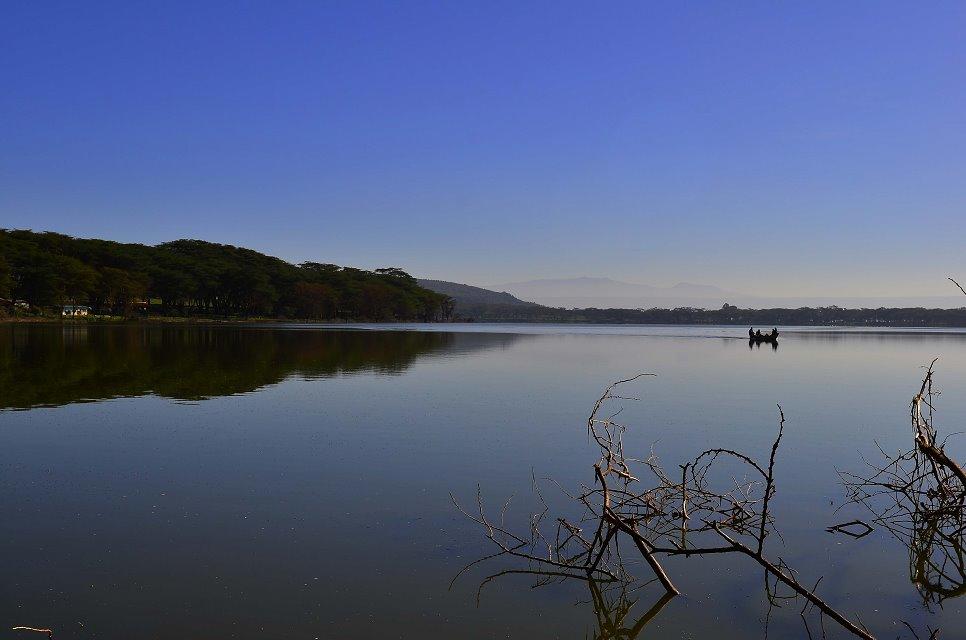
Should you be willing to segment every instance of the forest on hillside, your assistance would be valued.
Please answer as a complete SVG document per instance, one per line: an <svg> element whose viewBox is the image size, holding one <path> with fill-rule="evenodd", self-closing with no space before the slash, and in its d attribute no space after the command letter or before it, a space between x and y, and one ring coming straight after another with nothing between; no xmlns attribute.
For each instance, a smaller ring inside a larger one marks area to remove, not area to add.
<svg viewBox="0 0 966 640"><path fill-rule="evenodd" d="M88 305L96 312L114 315L132 315L148 302L152 313L175 316L264 317L357 321L437 321L449 319L453 311L449 297L423 288L405 271L392 267L371 271L325 263L307 262L296 265L254 250L196 240L179 240L154 246L72 237L56 233L21 230L0 230L0 299L24 301L35 308L50 308L65 304Z"/></svg>

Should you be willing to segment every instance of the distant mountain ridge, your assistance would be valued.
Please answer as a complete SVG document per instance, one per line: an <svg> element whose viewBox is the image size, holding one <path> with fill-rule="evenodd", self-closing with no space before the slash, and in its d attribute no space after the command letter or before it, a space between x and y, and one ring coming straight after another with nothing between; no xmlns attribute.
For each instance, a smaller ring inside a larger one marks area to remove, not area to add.
<svg viewBox="0 0 966 640"><path fill-rule="evenodd" d="M631 324L774 326L931 327L966 327L966 296L948 298L948 308L924 308L920 305L848 308L826 303L815 306L802 305L788 306L777 305L740 308L731 302L711 307L687 304L688 297L668 297L673 303L664 307L592 306L571 309L547 306L522 300L507 292L498 292L479 287L445 281L422 279L417 281L422 287L450 297L454 305L455 319L459 321L479 322ZM683 283L676 290L689 293L702 286ZM774 300L796 300L792 298L757 298L758 302ZM738 294L736 301L755 298ZM919 300L946 300L946 296ZM585 282L607 280L584 278ZM871 301L881 301L875 298L865 298Z"/></svg>
<svg viewBox="0 0 966 640"><path fill-rule="evenodd" d="M605 295L615 296L638 295L671 295L684 297L699 295L720 295L726 293L721 288L711 285L681 282L669 287L624 282L604 277L584 277L575 278L541 279L507 283L489 286L488 289L513 292L523 290L539 293L541 295Z"/></svg>
<svg viewBox="0 0 966 640"><path fill-rule="evenodd" d="M579 277L563 279L542 279L493 285L490 289L509 292L515 296L553 307L582 308L621 308L694 306L719 308L729 297L737 297L741 295L725 291L716 286L683 282L667 287L630 283L603 277Z"/></svg>
<svg viewBox="0 0 966 640"><path fill-rule="evenodd" d="M419 286L434 292L449 296L454 301L457 314L468 316L479 312L481 306L504 307L529 307L536 308L540 305L517 298L509 293L493 291L479 287L458 283L439 280L425 279L416 279Z"/></svg>

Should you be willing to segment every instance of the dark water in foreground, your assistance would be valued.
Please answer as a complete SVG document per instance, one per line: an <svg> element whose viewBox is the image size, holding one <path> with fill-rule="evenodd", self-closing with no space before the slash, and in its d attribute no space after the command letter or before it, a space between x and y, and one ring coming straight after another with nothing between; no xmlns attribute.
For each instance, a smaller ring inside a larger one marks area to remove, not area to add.
<svg viewBox="0 0 966 640"><path fill-rule="evenodd" d="M833 513L844 497L835 470L861 470L864 457L910 447L907 406L922 377L922 366L938 355L939 427L946 433L963 430L966 416L966 334L785 332L779 349L749 347L740 329L623 327L466 327L456 332L213 327L0 326L0 626L53 626L57 638L585 638L597 634L594 608L582 583L532 589L524 578L510 578L490 584L476 605L476 589L485 567L447 585L463 564L487 552L477 528L457 513L448 494L472 504L478 484L494 509L516 493L510 520L520 525L534 508L530 478L550 477L568 489L591 482L595 450L586 442L585 417L606 383L641 371L658 373L627 390L642 400L626 404L627 446L646 454L652 447L670 469L708 446L728 446L765 459L777 426L777 402L785 409L787 432L779 455L775 512L785 544L772 546L810 584L824 574L820 592L827 601L862 620L884 639L902 634L898 620L943 627L942 639L966 637L966 598L949 598L929 612L910 580L910 551L880 530L859 540L827 534L824 527L867 514L856 507ZM666 567L686 595L672 600L642 631L640 638L761 638L767 609L759 570L740 557L667 560ZM806 637L797 603L771 613L771 637ZM628 628L662 595L659 585L634 591ZM966 435L948 447L953 456L966 460ZM550 506L565 508L566 501L549 486ZM846 637L828 623L829 637Z"/></svg>

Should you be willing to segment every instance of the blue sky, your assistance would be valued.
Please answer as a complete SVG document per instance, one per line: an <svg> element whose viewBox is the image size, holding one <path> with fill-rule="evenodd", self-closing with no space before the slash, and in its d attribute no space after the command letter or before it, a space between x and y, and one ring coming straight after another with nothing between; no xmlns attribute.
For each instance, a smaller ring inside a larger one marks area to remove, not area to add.
<svg viewBox="0 0 966 640"><path fill-rule="evenodd" d="M311 259L365 267L400 265L416 275L483 284L544 277L597 276L661 285L687 280L771 295L871 295L949 294L945 276L966 274L966 3L828 2L824 3L312 2L0 2L0 225L149 243L189 237L248 246L295 261Z"/></svg>

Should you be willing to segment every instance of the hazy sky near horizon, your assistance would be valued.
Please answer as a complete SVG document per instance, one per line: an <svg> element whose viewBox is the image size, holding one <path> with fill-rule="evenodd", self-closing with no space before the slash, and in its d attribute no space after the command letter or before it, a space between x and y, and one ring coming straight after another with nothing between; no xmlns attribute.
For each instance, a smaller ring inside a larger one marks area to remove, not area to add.
<svg viewBox="0 0 966 640"><path fill-rule="evenodd" d="M400 266L417 275L484 285L525 279L590 275L660 285L688 281L771 295L949 295L947 275L966 277L966 6L960 2L690 3L554 2L5 2L0 7L0 225L152 244L187 237L247 246L297 262L310 259L364 267Z"/></svg>

